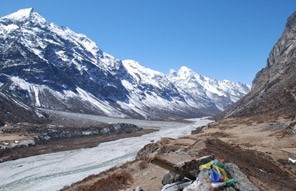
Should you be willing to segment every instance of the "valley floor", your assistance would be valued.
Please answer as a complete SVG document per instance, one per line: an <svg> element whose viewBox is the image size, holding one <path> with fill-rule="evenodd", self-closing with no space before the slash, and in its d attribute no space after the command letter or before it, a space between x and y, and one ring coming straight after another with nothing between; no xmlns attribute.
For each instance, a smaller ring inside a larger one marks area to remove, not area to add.
<svg viewBox="0 0 296 191"><path fill-rule="evenodd" d="M296 191L296 164L294 160L296 159L296 124L294 119L240 118L232 118L209 124L201 131L195 131L192 135L177 139L163 138L159 142L148 145L139 153L138 157L135 161L127 163L117 168L114 168L100 174L91 176L71 186L64 188L64 191L91 190L108 190L111 182L119 182L114 189L131 191L140 186L145 191L153 191L160 190L162 186L161 182L163 177L168 171L149 163L146 159L154 156L158 156L174 163L201 157L202 156L212 154L216 157L237 164L243 173L247 175L250 181L254 183L260 190L273 191L283 190L288 191Z"/></svg>
<svg viewBox="0 0 296 191"><path fill-rule="evenodd" d="M99 143L117 140L122 138L135 137L150 133L158 130L161 128L169 128L178 124L178 122L152 121L120 118L115 118L103 116L83 114L50 110L42 110L48 114L52 124L43 125L25 124L9 124L0 129L0 162L3 162L17 159L31 156L56 152L80 149L83 148L89 148L97 146ZM143 129L130 132L125 132L115 133L108 135L97 135L79 136L68 138L62 138L46 140L36 140L37 135L41 133L45 133L57 131L74 132L81 131L99 130L106 127L110 124L116 124L118 123L133 124ZM179 123L184 125L191 122L183 121ZM13 147L13 149L2 150L6 147L11 148Z"/></svg>
<svg viewBox="0 0 296 191"><path fill-rule="evenodd" d="M133 123L146 130L151 128L159 130L137 137L132 137L101 143L96 147L59 152L44 154L1 163L0 164L0 191L9 191L38 190L48 191L57 190L82 179L90 175L99 173L110 168L124 163L128 161L134 160L137 153L143 146L149 143L158 141L163 137L168 137L177 138L177 137L189 135L191 131L200 126L208 124L211 121L207 119L196 119L191 122L174 122L152 121L125 119L119 122ZM98 116L83 116L83 118L88 118L88 122L92 120L95 121ZM110 123L116 121L117 123L119 119L108 118ZM54 146L59 146L63 142L62 140ZM75 118L75 114L70 114L71 116ZM70 145L71 141L67 144Z"/></svg>
<svg viewBox="0 0 296 191"><path fill-rule="evenodd" d="M9 149L6 151L0 153L1 161L2 162L38 155L51 153L65 151L75 150L79 149L95 147L104 142L114 141L120 139L140 136L156 131L152 129L143 129L137 132L129 133L118 134L103 136L99 135L85 136L80 137L68 138L59 139L55 140L43 141L34 145L15 148L13 149ZM9 135L9 137L15 141L19 140L23 138L17 135ZM2 138L6 142L8 137L0 136L0 143Z"/></svg>

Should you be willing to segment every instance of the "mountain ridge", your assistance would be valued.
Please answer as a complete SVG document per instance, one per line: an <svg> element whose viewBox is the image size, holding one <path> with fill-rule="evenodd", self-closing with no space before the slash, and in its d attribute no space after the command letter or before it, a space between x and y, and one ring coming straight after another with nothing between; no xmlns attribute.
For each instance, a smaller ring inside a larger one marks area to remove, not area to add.
<svg viewBox="0 0 296 191"><path fill-rule="evenodd" d="M276 44L275 44L270 53L265 67L256 74L251 91L243 98L220 115L218 117L240 117L261 115L272 116L284 116L289 117L295 114L296 103L295 102L296 98L295 94L296 90L296 74L295 76L296 66L296 11L288 17L283 33Z"/></svg>
<svg viewBox="0 0 296 191"><path fill-rule="evenodd" d="M171 118L198 117L215 114L224 109L234 102L234 97L242 97L250 88L246 85L227 81L221 82L202 76L203 79L207 79L206 87L200 84L204 90L202 96L195 98L196 94L185 91L186 83L174 77L141 66L138 62L131 60L119 60L101 50L97 44L84 35L76 33L66 27L61 27L47 21L33 8L20 10L7 16L0 18L0 42L2 43L0 57L0 67L1 73L0 78L1 92L31 107L96 114L117 117L130 117L152 119L166 119ZM192 79L201 76L192 71ZM207 91L210 87L216 91ZM215 83L213 88L211 83Z"/></svg>

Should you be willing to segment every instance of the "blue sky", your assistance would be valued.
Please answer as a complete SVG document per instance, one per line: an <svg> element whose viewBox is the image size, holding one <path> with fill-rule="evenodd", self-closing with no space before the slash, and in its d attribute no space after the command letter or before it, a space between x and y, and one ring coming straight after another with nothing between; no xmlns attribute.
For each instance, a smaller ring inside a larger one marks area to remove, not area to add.
<svg viewBox="0 0 296 191"><path fill-rule="evenodd" d="M97 43L102 50L120 59L134 59L144 66L167 74L171 68L176 70L185 65L200 74L221 80L226 79L250 84L258 71L266 65L266 60L270 51L279 38L283 31L287 17L296 9L296 0L226 0L222 1L206 0L46 0L0 0L0 17L24 8L33 7L50 22L63 26L67 26L76 32L84 34Z"/></svg>

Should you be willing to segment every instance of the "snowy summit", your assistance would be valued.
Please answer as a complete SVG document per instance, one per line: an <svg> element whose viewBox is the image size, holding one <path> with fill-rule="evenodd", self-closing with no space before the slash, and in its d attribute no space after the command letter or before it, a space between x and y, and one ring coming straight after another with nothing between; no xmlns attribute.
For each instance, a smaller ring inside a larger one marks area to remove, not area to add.
<svg viewBox="0 0 296 191"><path fill-rule="evenodd" d="M16 12L11 14L4 17L1 17L4 19L20 21L24 21L29 19L33 19L35 23L37 21L44 23L47 21L33 8L25 8L27 9L22 9Z"/></svg>
<svg viewBox="0 0 296 191"><path fill-rule="evenodd" d="M33 8L20 10L7 16L0 18L0 42L0 67L1 73L0 78L1 96L11 99L23 108L42 108L66 111L89 113L120 117L155 119L182 118L208 116L220 112L246 94L251 89L247 85L225 81L220 81L200 75L186 67L182 67L176 72L166 75L145 67L133 60L119 60L101 50L97 44L83 34L79 34L66 27L61 27L47 21Z"/></svg>

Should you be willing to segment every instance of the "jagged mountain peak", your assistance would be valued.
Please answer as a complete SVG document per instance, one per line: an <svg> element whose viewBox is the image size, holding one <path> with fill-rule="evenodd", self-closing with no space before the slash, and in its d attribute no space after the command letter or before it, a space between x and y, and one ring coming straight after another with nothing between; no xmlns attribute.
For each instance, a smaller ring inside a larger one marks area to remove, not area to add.
<svg viewBox="0 0 296 191"><path fill-rule="evenodd" d="M143 66L138 62L134 60L130 59L124 59L126 60L122 60L122 61L124 64L134 68L137 68L143 70L148 70L146 69L153 71L158 72L149 68L147 68Z"/></svg>
<svg viewBox="0 0 296 191"><path fill-rule="evenodd" d="M155 87L160 88L164 86L166 86L170 83L164 74L158 71L148 68L145 67L139 64L137 61L133 60L122 60L122 63L125 68L127 71L139 85L144 85L142 84L148 85L148 84Z"/></svg>
<svg viewBox="0 0 296 191"><path fill-rule="evenodd" d="M31 7L32 8L27 8L21 9L13 13L3 17L5 18L19 20L19 19L31 17L31 15L34 15L32 14L37 13L38 15L38 13L35 9Z"/></svg>
<svg viewBox="0 0 296 191"><path fill-rule="evenodd" d="M178 69L177 73L180 73L189 75L195 73L194 71L186 66L182 66Z"/></svg>
<svg viewBox="0 0 296 191"><path fill-rule="evenodd" d="M188 83L192 82L195 83L199 83L199 81L203 81L208 80L206 81L210 80L215 81L215 79L211 79L207 77L200 75L191 69L186 66L181 66L179 70L176 71L172 69L170 70L169 77L173 79L180 79L187 82Z"/></svg>
<svg viewBox="0 0 296 191"><path fill-rule="evenodd" d="M149 75L150 77L157 76L163 76L164 74L162 73L149 68L143 67L145 66L140 65L140 63L134 60L128 59L124 60L122 60L122 62L125 67L129 72L133 73L144 74L148 77Z"/></svg>
<svg viewBox="0 0 296 191"><path fill-rule="evenodd" d="M43 33L45 34L50 31L54 34L57 35L63 39L67 40L76 41L75 43L80 45L88 51L94 56L102 56L100 49L95 42L89 39L86 35L74 32L69 27L59 26L53 23L50 23L33 8L24 8L26 9L21 9L13 13L6 16L0 18L0 36L2 32L5 35L15 30L21 30L26 34L24 38L28 37L31 38L37 32ZM42 41L41 44L44 44L44 41ZM46 40L48 39L43 39Z"/></svg>
<svg viewBox="0 0 296 191"><path fill-rule="evenodd" d="M122 63L126 65L127 66L129 66L135 68L139 68L144 69L144 67L140 65L137 61L129 59L124 59L126 60L122 60Z"/></svg>
<svg viewBox="0 0 296 191"><path fill-rule="evenodd" d="M214 102L218 109L223 110L228 107L230 102L235 102L241 98L245 94L251 89L248 85L240 83L232 82L228 80L223 80L221 81L204 76L198 74L191 69L183 65L178 71L171 71L169 78L173 83L177 85L177 87L183 91L191 92L194 97L210 97ZM232 101L220 101L225 98L228 98Z"/></svg>
<svg viewBox="0 0 296 191"><path fill-rule="evenodd" d="M177 72L178 76L183 76L183 78L192 78L196 77L194 78L198 77L199 79L200 75L195 72L191 69L186 66L181 66L179 70Z"/></svg>
<svg viewBox="0 0 296 191"><path fill-rule="evenodd" d="M179 71L186 72L191 72L194 71L186 66L181 66L179 70Z"/></svg>
<svg viewBox="0 0 296 191"><path fill-rule="evenodd" d="M29 20L35 22L39 22L44 23L46 22L45 18L40 15L34 8L24 8L26 9L21 9L13 13L3 17L1 18L6 19L17 21L25 21Z"/></svg>

